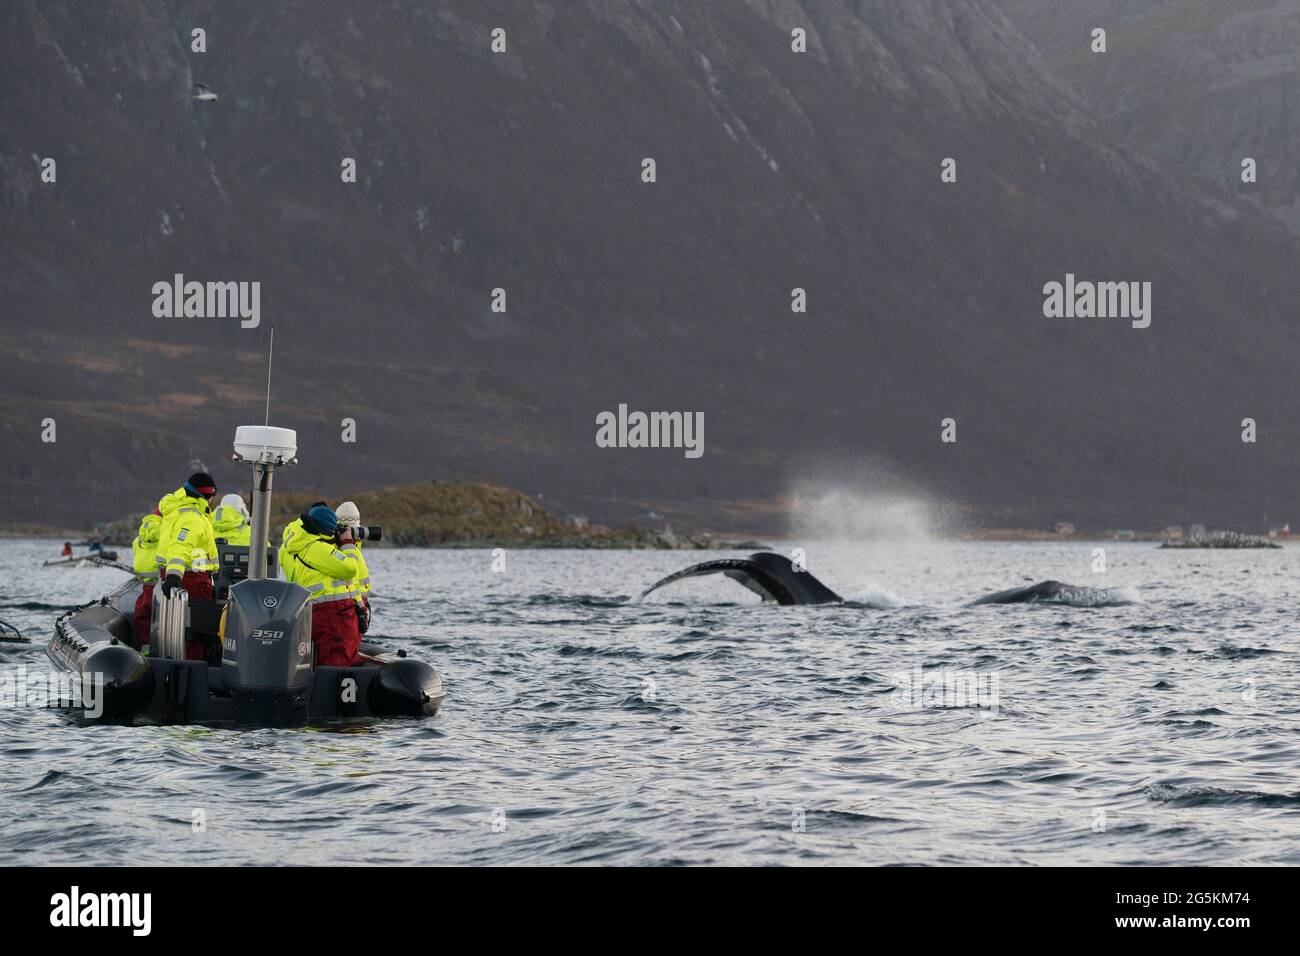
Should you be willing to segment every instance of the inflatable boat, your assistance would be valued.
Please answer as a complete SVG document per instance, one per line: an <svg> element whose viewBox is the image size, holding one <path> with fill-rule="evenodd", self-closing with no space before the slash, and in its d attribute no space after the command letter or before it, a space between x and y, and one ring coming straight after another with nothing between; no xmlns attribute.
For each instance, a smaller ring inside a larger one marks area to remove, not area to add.
<svg viewBox="0 0 1300 956"><path fill-rule="evenodd" d="M267 548L272 470L296 462L296 435L292 430L265 426L240 426L236 434L234 459L253 464L254 476L251 540L263 544L251 548L220 545L213 601L191 601L182 589L167 598L155 589L149 639L133 633L133 610L144 584L133 578L97 601L63 614L57 621L46 654L80 689L80 707L87 719L125 723L279 724L354 717L433 716L445 697L440 673L426 662L363 643L359 667L316 666L311 638L311 605L307 589L267 574L275 566ZM205 660L187 660L186 645L205 647Z"/></svg>

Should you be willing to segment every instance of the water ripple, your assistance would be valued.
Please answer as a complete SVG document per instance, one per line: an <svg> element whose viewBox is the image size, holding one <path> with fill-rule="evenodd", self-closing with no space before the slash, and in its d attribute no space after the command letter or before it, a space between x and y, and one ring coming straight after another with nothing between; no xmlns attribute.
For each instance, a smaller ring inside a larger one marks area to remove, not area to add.
<svg viewBox="0 0 1300 956"><path fill-rule="evenodd" d="M1107 576L1092 576L1092 543L982 544L858 549L801 542L818 577L859 603L813 608L760 606L749 593L723 578L684 581L642 605L627 597L673 570L711 555L664 552L517 552L497 574L490 551L374 551L377 639L433 660L444 672L449 698L439 718L238 731L180 727L85 727L39 707L0 707L0 863L165 864L202 860L224 864L975 864L1297 864L1300 662L1290 621L1300 550L1202 554L1109 543ZM0 646L0 668L40 674L49 668L41 645L59 611L108 591L122 575L111 569L44 570L50 542L0 541L4 615L38 643ZM1048 578L1079 583L1078 604L966 608L964 602L985 593Z"/></svg>

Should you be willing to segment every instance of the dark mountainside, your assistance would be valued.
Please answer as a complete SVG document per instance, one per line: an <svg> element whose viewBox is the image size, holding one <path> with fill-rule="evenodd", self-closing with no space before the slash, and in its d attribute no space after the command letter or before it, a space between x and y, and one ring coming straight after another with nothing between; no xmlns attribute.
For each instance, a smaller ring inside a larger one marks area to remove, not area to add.
<svg viewBox="0 0 1300 956"><path fill-rule="evenodd" d="M1297 233L1300 227L1300 93L1296 89L1300 67L1300 0L1025 0L1002 0L1011 18L1040 49L1048 65L1077 96L1108 123L1172 165L1184 167L1212 183L1258 203ZM1108 29L1108 53L1100 58L1089 51L1089 36L1096 26ZM1258 161L1258 182L1248 185L1241 182L1241 161L1248 156Z"/></svg>
<svg viewBox="0 0 1300 956"><path fill-rule="evenodd" d="M277 323L273 422L298 428L302 465L277 479L281 491L339 493L432 479L482 479L519 488L549 508L619 525L651 506L683 528L780 530L760 507L804 480L875 476L964 505L965 520L1004 526L1073 520L1082 527L1191 521L1250 525L1293 508L1300 430L1292 422L1298 241L1246 203L1156 161L1076 107L993 0L670 2L146 2L11 1L0 8L0 228L0 278L6 335L1 522L111 519L176 486L198 458L229 487L248 481L227 459L235 424L262 421L266 330ZM1141 331L1122 320L1046 320L1041 287L1070 271L1088 279L1153 281L1154 322ZM594 417L623 401L635 409L704 411L706 454L696 461L678 451L597 449ZM178 271L189 279L262 281L262 328L244 331L234 319L154 319L151 286ZM37 156L58 159L58 184L40 184ZM808 27L810 53L791 54L789 30ZM792 287L808 289L809 315L790 314ZM940 184L940 160L958 158L959 183ZM1258 418L1260 443L1242 445L1240 420ZM508 29L509 53L488 52L494 26ZM339 182L342 157L358 159L359 183ZM207 29L208 53L189 53L191 27ZM211 85L219 102L192 101L191 80ZM958 443L940 443L940 419L958 419ZM658 160L658 184L638 181L644 156ZM492 288L508 291L508 315L489 311ZM39 442L42 418L58 420L58 443ZM357 444L340 442L342 418L357 419Z"/></svg>

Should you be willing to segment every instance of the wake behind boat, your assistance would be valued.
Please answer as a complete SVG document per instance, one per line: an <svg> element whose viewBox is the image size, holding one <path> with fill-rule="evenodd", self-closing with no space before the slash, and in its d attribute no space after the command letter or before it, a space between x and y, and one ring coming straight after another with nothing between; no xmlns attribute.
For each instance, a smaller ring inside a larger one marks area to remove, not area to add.
<svg viewBox="0 0 1300 956"><path fill-rule="evenodd" d="M274 468L296 462L296 432L269 426L240 426L235 434L235 459L254 466L252 546L221 546L215 600L191 602L183 589L169 597L155 593L148 637L135 633L132 610L144 584L134 578L97 601L59 617L46 653L57 668L79 678L83 701L95 701L93 718L121 722L279 724L330 718L436 715L445 695L440 674L429 663L362 644L360 666L319 666L314 662L309 591L301 585L267 576L271 479ZM186 660L186 642L206 645L208 660Z"/></svg>

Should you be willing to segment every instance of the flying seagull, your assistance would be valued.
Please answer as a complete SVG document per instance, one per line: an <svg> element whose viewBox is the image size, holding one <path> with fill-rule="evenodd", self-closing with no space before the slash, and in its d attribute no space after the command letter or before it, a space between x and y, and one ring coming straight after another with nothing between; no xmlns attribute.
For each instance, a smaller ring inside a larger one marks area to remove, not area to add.
<svg viewBox="0 0 1300 956"><path fill-rule="evenodd" d="M210 88L203 84L194 84L195 93L192 99L203 101L215 101L219 99L218 95L213 92Z"/></svg>

